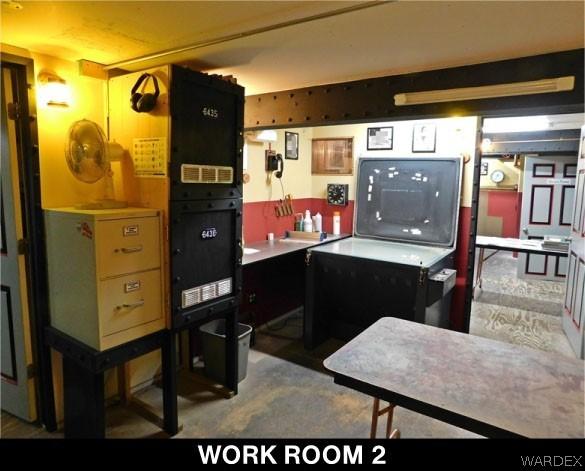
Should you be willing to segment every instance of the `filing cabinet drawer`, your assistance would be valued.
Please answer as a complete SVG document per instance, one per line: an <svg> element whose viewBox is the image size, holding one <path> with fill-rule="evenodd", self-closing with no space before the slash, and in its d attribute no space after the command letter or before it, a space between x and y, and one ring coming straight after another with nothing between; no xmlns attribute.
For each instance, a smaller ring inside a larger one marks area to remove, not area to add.
<svg viewBox="0 0 585 471"><path fill-rule="evenodd" d="M162 318L161 285L161 273L158 269L102 281L99 282L99 312L101 331L102 336L110 335L143 324Z"/></svg>
<svg viewBox="0 0 585 471"><path fill-rule="evenodd" d="M97 244L98 279L101 279L160 267L160 230L158 217L144 217L113 220L107 220L97 221L99 236Z"/></svg>

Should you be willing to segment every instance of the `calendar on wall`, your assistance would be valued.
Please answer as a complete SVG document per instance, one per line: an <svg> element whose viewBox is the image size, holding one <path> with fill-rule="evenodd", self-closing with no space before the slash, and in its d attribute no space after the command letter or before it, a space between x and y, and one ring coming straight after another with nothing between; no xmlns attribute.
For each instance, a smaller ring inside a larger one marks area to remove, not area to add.
<svg viewBox="0 0 585 471"><path fill-rule="evenodd" d="M133 149L132 156L134 167L135 176L140 177L166 177L167 173L167 139L163 137L156 138L133 138Z"/></svg>

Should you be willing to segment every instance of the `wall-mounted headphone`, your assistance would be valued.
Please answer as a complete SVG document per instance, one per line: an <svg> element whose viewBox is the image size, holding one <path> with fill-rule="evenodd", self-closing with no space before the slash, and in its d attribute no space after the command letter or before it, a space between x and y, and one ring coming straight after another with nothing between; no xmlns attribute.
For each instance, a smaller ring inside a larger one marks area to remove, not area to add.
<svg viewBox="0 0 585 471"><path fill-rule="evenodd" d="M157 79L155 76L148 73L144 73L137 80L131 91L131 108L137 112L148 112L154 109L159 95L159 88ZM138 89L143 82L148 81L148 77L152 77L155 90L155 93L141 93L137 92Z"/></svg>

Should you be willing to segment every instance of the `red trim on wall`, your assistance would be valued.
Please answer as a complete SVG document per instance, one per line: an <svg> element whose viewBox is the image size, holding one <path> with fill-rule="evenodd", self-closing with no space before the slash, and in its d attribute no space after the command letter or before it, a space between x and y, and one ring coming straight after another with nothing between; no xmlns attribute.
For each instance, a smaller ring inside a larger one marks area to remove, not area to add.
<svg viewBox="0 0 585 471"><path fill-rule="evenodd" d="M487 215L493 217L498 217L502 219L502 232L501 237L518 238L520 225L520 211L522 199L522 193L514 191L501 191L495 190L491 191L487 190L486 193L488 203L487 206Z"/></svg>
<svg viewBox="0 0 585 471"><path fill-rule="evenodd" d="M263 201L259 202L244 203L243 216L244 243L251 243L266 240L268 232L273 232L276 239L285 235L285 231L294 229L294 216L276 217L274 209L277 203L276 201ZM322 215L322 231L329 233L333 233L333 213L339 210L341 219L341 232L348 234L353 233L353 214L354 202L350 200L348 206L335 206L327 204L326 199L315 198L293 199L293 206L295 213L304 213L308 208L313 216L318 212Z"/></svg>

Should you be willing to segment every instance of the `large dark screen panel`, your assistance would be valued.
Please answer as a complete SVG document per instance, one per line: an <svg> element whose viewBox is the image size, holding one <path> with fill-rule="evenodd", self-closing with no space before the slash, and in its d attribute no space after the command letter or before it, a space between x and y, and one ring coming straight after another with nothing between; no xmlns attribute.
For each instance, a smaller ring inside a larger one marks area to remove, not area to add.
<svg viewBox="0 0 585 471"><path fill-rule="evenodd" d="M377 238L443 246L454 246L459 208L460 178L460 158L376 158L374 159L360 159L358 166L358 181L355 232L356 236Z"/></svg>

